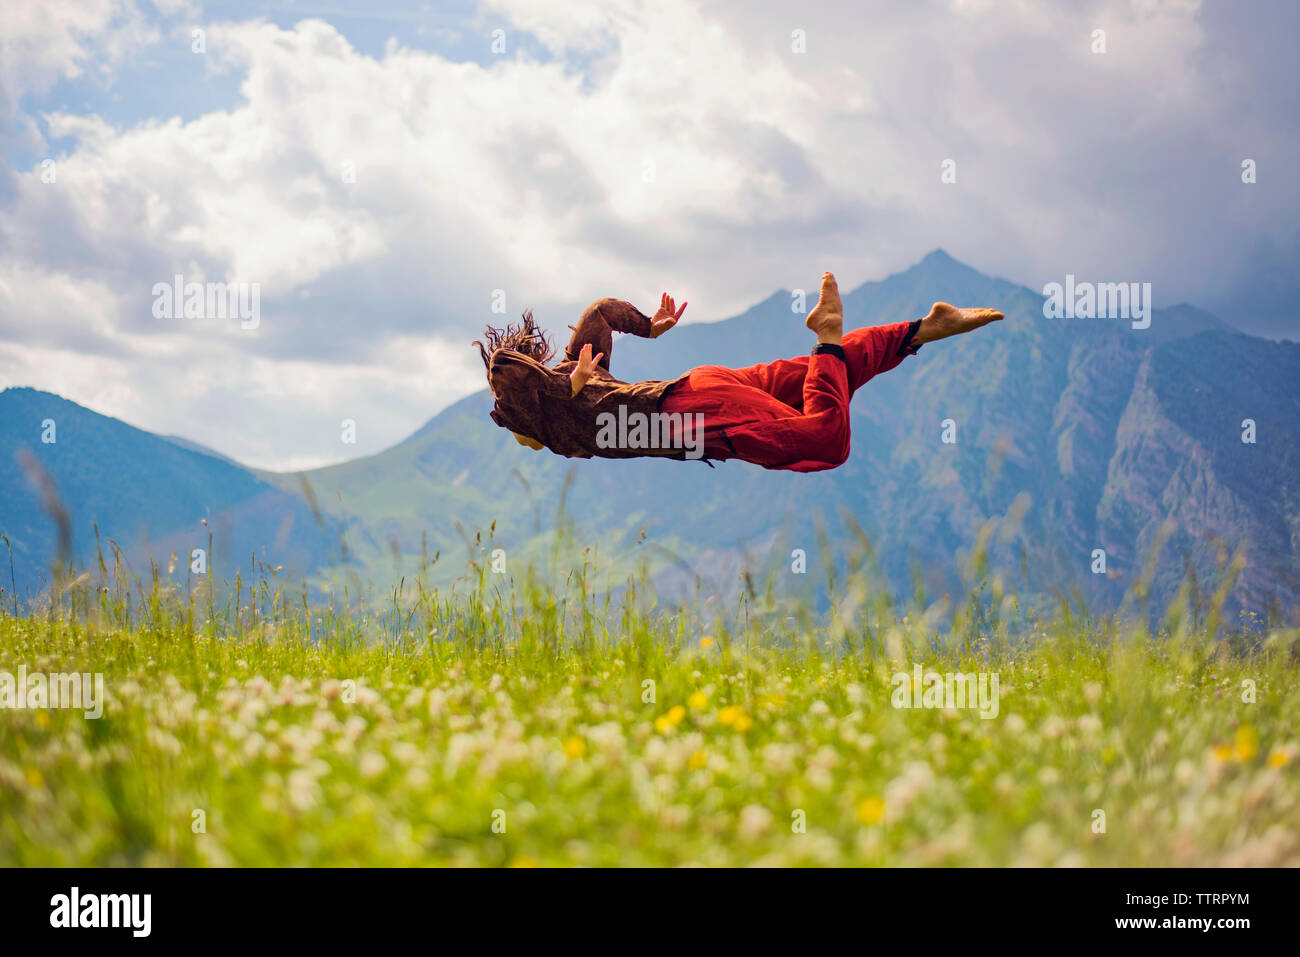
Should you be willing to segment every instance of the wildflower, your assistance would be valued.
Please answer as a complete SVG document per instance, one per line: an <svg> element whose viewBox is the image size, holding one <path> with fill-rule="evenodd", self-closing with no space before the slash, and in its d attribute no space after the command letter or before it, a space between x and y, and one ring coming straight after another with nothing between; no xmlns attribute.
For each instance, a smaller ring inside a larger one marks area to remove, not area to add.
<svg viewBox="0 0 1300 957"><path fill-rule="evenodd" d="M585 754L586 748L586 743L581 737L575 736L571 736L565 742L563 747L565 755L571 759L576 759L580 758Z"/></svg>
<svg viewBox="0 0 1300 957"><path fill-rule="evenodd" d="M752 840L760 836L771 825L773 817L770 811L759 805L748 805L741 811L738 829L742 837Z"/></svg>
<svg viewBox="0 0 1300 957"><path fill-rule="evenodd" d="M717 715L717 720L724 726L730 727L737 731L742 732L752 726L752 721L738 706L732 705L720 709Z"/></svg>
<svg viewBox="0 0 1300 957"><path fill-rule="evenodd" d="M701 691L695 691L688 699L688 703L691 708L698 710L704 708L707 704L707 696Z"/></svg>
<svg viewBox="0 0 1300 957"><path fill-rule="evenodd" d="M408 768L414 765L421 753L420 748L410 741L398 741L392 745L391 751L392 757L398 761L401 765Z"/></svg>
<svg viewBox="0 0 1300 957"><path fill-rule="evenodd" d="M688 767L692 770L698 770L706 766L708 758L704 751L700 750L696 750L691 756L688 761Z"/></svg>
<svg viewBox="0 0 1300 957"><path fill-rule="evenodd" d="M665 714L658 717L655 721L655 728L659 733L664 734L674 729L683 719L686 713L685 708L679 705L671 707Z"/></svg>
<svg viewBox="0 0 1300 957"><path fill-rule="evenodd" d="M260 733L254 732L244 738L242 746L242 753L247 760L256 760L266 745L266 740Z"/></svg>
<svg viewBox="0 0 1300 957"><path fill-rule="evenodd" d="M1235 752L1238 759L1243 762L1248 761L1255 757L1259 750L1259 737L1252 725L1242 724L1237 730L1235 738Z"/></svg>
<svg viewBox="0 0 1300 957"><path fill-rule="evenodd" d="M713 646L714 642L712 636L705 636L701 639L700 644L701 648L707 649Z"/></svg>
<svg viewBox="0 0 1300 957"><path fill-rule="evenodd" d="M293 808L299 811L305 811L311 808L316 801L317 788L315 780L311 773L303 769L296 769L288 775L288 801Z"/></svg>
<svg viewBox="0 0 1300 957"><path fill-rule="evenodd" d="M361 758L359 764L359 772L364 779L373 779L383 774L387 767L387 763L383 756L375 752L367 752Z"/></svg>
<svg viewBox="0 0 1300 957"><path fill-rule="evenodd" d="M885 810L885 803L878 797L868 797L857 805L857 817L863 825L874 825L880 822L883 818Z"/></svg>
<svg viewBox="0 0 1300 957"><path fill-rule="evenodd" d="M1046 740L1051 741L1061 736L1066 731L1066 724L1059 716L1052 715L1044 720L1040 728L1040 732Z"/></svg>
<svg viewBox="0 0 1300 957"><path fill-rule="evenodd" d="M411 710L418 706L423 700L425 689L416 686L409 691L403 703L404 710Z"/></svg>
<svg viewBox="0 0 1300 957"><path fill-rule="evenodd" d="M1288 763L1289 757L1285 750L1275 749L1270 755L1267 762L1270 767L1279 768Z"/></svg>
<svg viewBox="0 0 1300 957"><path fill-rule="evenodd" d="M764 767L768 770L777 774L789 774L794 770L800 750L796 745L772 742L762 748L761 755Z"/></svg>
<svg viewBox="0 0 1300 957"><path fill-rule="evenodd" d="M661 813L659 818L661 826L668 829L677 829L685 826L690 820L690 808L680 804L674 804L664 809Z"/></svg>

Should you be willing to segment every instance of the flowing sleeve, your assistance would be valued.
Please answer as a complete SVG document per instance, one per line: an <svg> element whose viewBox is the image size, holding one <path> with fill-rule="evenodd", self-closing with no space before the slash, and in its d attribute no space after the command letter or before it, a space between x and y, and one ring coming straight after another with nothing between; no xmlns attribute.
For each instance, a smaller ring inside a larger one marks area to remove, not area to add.
<svg viewBox="0 0 1300 957"><path fill-rule="evenodd" d="M591 344L593 353L604 354L598 365L609 372L612 349L613 332L621 332L649 338L653 321L629 302L607 298L592 303L584 312L577 325L572 327L573 335L565 351L564 359L569 362L576 361L584 345Z"/></svg>

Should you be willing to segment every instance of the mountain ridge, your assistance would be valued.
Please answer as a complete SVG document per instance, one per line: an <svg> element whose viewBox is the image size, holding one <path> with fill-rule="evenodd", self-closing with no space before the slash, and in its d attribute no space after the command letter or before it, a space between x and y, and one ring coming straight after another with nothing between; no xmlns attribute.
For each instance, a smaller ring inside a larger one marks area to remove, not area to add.
<svg viewBox="0 0 1300 957"><path fill-rule="evenodd" d="M1293 459L1277 445L1296 438L1284 411L1258 410L1273 447L1243 451L1215 404L1263 405L1262 394L1282 391L1293 404L1300 352L1237 332L1219 318L1186 303L1154 309L1150 329L1133 331L1125 320L1047 320L1040 293L975 271L939 248L900 273L863 284L843 295L847 327L914 319L936 300L995 305L1007 314L1005 321L958 340L928 344L912 359L869 383L853 402L853 455L837 471L794 477L733 462L705 466L652 460L575 462L521 448L486 418L492 403L486 389L461 398L385 451L317 469L278 473L250 469L182 438L152 437L193 459L163 459L183 473L201 462L231 495L201 483L179 508L195 509L197 493L232 528L224 574L247 552L287 566L319 584L348 570L378 581L429 570L429 555L441 555L434 580L454 583L463 561L484 555L474 530L507 550L514 568L549 554L561 501L569 503L566 521L578 536L599 540L617 575L644 563L657 580L685 590L707 579L720 597L735 592L738 569L760 558L781 577L785 545L816 551L820 521L840 559L849 535L842 516L851 515L875 544L881 573L901 594L922 580L931 596L965 588L957 559L993 524L1003 529L990 545L989 565L1029 594L1070 593L1101 608L1120 607L1140 573L1145 553L1171 520L1183 530L1169 537L1177 554L1155 571L1154 601L1168 601L1178 592L1180 563L1208 582L1225 570L1221 552L1204 539L1239 530L1247 560L1229 610L1294 606L1298 574ZM715 362L738 366L806 352L809 338L790 291L778 290L734 318L679 326L665 340L617 336L611 370L624 380L668 378L690 366ZM153 527L133 540L141 556L194 541L194 530ZM1107 551L1106 574L1089 570L1097 547ZM0 532L16 526L11 507L0 507ZM956 444L940 442L940 423L954 423ZM0 396L0 423L12 419L7 389ZM31 495L21 538L31 538ZM37 409L26 409L27 439Z"/></svg>

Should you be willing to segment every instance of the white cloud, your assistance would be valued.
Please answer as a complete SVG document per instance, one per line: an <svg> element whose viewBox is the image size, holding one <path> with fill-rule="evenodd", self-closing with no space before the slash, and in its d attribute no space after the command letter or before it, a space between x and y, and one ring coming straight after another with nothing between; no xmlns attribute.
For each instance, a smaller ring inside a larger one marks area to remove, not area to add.
<svg viewBox="0 0 1300 957"><path fill-rule="evenodd" d="M26 94L47 90L60 79L80 76L87 68L107 72L133 52L158 39L160 33L146 21L132 0L19 0L6 4L0 16L0 128L14 122L19 102ZM29 118L23 118L17 140L31 147L41 142L40 134Z"/></svg>

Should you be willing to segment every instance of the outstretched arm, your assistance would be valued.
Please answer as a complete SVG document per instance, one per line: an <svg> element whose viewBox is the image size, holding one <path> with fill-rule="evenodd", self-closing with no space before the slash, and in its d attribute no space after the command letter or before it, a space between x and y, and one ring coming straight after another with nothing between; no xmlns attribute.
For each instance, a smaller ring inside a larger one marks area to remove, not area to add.
<svg viewBox="0 0 1300 957"><path fill-rule="evenodd" d="M687 303L676 309L673 298L664 293L659 309L652 318L645 315L629 302L610 298L598 300L585 310L577 325L573 327L573 335L565 351L564 361L577 362L584 346L590 345L600 357L598 364L604 370L609 371L613 332L622 332L648 338L657 338L674 325L684 312Z"/></svg>

